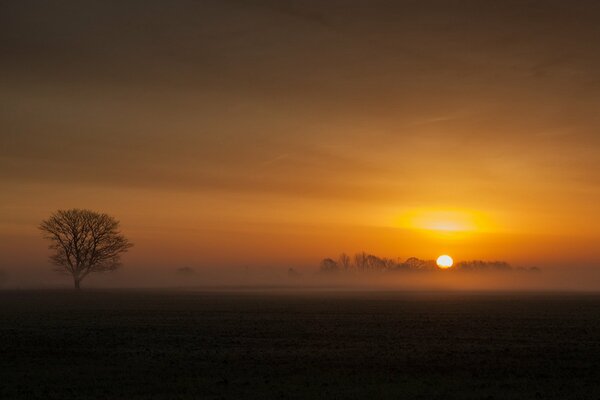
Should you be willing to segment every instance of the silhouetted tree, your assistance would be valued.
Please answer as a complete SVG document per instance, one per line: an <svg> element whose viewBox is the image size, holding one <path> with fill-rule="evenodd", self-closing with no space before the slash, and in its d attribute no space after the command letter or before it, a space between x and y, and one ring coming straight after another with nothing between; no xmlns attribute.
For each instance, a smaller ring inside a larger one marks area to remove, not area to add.
<svg viewBox="0 0 600 400"><path fill-rule="evenodd" d="M349 271L351 268L351 262L350 258L346 253L342 253L339 257L338 260L338 266L345 272Z"/></svg>
<svg viewBox="0 0 600 400"><path fill-rule="evenodd" d="M367 258L368 260L368 254L364 252L359 253L355 254L354 259L354 264L359 272L363 272L368 269L368 263Z"/></svg>
<svg viewBox="0 0 600 400"><path fill-rule="evenodd" d="M501 261L490 261L474 260L469 261L464 261L457 263L455 267L457 270L472 271L495 270L507 271L513 269L507 262Z"/></svg>
<svg viewBox="0 0 600 400"><path fill-rule="evenodd" d="M321 261L320 266L320 271L323 272L336 272L338 271L338 267L337 262L330 258L326 258Z"/></svg>
<svg viewBox="0 0 600 400"><path fill-rule="evenodd" d="M388 258L382 258L383 264L384 262L384 267L386 271L390 271L397 268L398 262L392 259Z"/></svg>
<svg viewBox="0 0 600 400"><path fill-rule="evenodd" d="M410 266L407 263L403 262L398 262L393 266L394 270L399 271L406 271L410 270Z"/></svg>
<svg viewBox="0 0 600 400"><path fill-rule="evenodd" d="M415 257L409 257L403 264L407 266L407 268L413 270L421 269L425 266L425 261Z"/></svg>
<svg viewBox="0 0 600 400"><path fill-rule="evenodd" d="M385 271L393 269L396 265L396 263L394 260L386 258L381 258L374 255L362 252L355 254L354 259L354 266L359 272L376 271ZM339 262L340 266L345 265L351 266L350 262L350 258L343 253ZM344 262L346 263L342 265L342 257L345 257Z"/></svg>
<svg viewBox="0 0 600 400"><path fill-rule="evenodd" d="M367 270L372 271L383 271L385 268L385 262L380 258L371 254L367 255L366 260Z"/></svg>
<svg viewBox="0 0 600 400"><path fill-rule="evenodd" d="M69 210L59 210L46 220L42 221L39 227L45 238L51 241L49 248L55 252L50 257L51 262L56 266L56 271L72 275L75 288L79 290L81 281L90 273L116 270L120 264L120 255L133 246L126 237L119 232L119 222L109 215L82 209L71 209Z"/></svg>
<svg viewBox="0 0 600 400"><path fill-rule="evenodd" d="M435 260L423 260L416 257L411 257L401 263L398 263L393 267L398 270L407 270L428 271L432 271L437 269Z"/></svg>
<svg viewBox="0 0 600 400"><path fill-rule="evenodd" d="M338 271L347 272L351 270L362 273L367 272L409 271L428 272L438 271L439 269L435 260L425 260L415 257L411 257L402 262L398 259L383 258L367 253L363 251L354 255L352 259L343 252L336 261L330 258L323 259L320 264L320 270L323 272L329 272ZM492 261L473 260L457 262L450 271L510 271L514 268L505 261ZM538 268L534 267L527 269L520 267L515 270L526 271L539 272Z"/></svg>

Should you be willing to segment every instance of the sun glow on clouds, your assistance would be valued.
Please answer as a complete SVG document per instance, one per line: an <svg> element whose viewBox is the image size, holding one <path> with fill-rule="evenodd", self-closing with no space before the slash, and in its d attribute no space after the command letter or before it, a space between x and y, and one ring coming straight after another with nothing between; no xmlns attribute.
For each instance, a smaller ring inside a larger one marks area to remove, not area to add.
<svg viewBox="0 0 600 400"><path fill-rule="evenodd" d="M411 210L403 214L398 220L400 227L408 229L421 230L443 233L478 232L489 230L492 226L488 218L481 212L472 210L433 208L421 208Z"/></svg>

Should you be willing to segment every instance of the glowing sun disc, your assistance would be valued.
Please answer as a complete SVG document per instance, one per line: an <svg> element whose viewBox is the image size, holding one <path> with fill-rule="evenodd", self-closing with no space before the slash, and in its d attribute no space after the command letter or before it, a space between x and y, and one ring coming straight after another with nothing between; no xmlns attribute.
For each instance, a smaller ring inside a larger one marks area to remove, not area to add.
<svg viewBox="0 0 600 400"><path fill-rule="evenodd" d="M453 263L453 259L450 256L446 255L442 255L437 258L436 262L438 266L438 267L443 268L443 269L452 267Z"/></svg>

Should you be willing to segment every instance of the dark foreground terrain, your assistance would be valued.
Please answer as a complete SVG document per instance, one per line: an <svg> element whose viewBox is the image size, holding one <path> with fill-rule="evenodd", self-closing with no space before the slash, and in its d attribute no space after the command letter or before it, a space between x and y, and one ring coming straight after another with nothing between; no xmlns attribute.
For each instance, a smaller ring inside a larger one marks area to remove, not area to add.
<svg viewBox="0 0 600 400"><path fill-rule="evenodd" d="M122 291L45 292L0 291L0 399L92 399L285 398L512 399L600 399L600 296L588 294L360 293L241 293Z"/></svg>

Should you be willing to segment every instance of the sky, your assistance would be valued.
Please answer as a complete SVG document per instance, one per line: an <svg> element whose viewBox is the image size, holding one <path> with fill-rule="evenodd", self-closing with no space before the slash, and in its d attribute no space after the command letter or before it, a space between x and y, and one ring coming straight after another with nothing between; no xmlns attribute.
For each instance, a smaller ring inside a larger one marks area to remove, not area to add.
<svg viewBox="0 0 600 400"><path fill-rule="evenodd" d="M566 268L600 266L600 34L600 3L593 1L490 1L221 0L215 1L18 1L0 3L0 268L48 268L46 246L36 226L57 209L86 208L113 214L135 246L125 258L127 268L247 268L276 267L315 268L322 257L365 251L388 257L432 259L445 252L457 259L505 260L514 265Z"/></svg>

